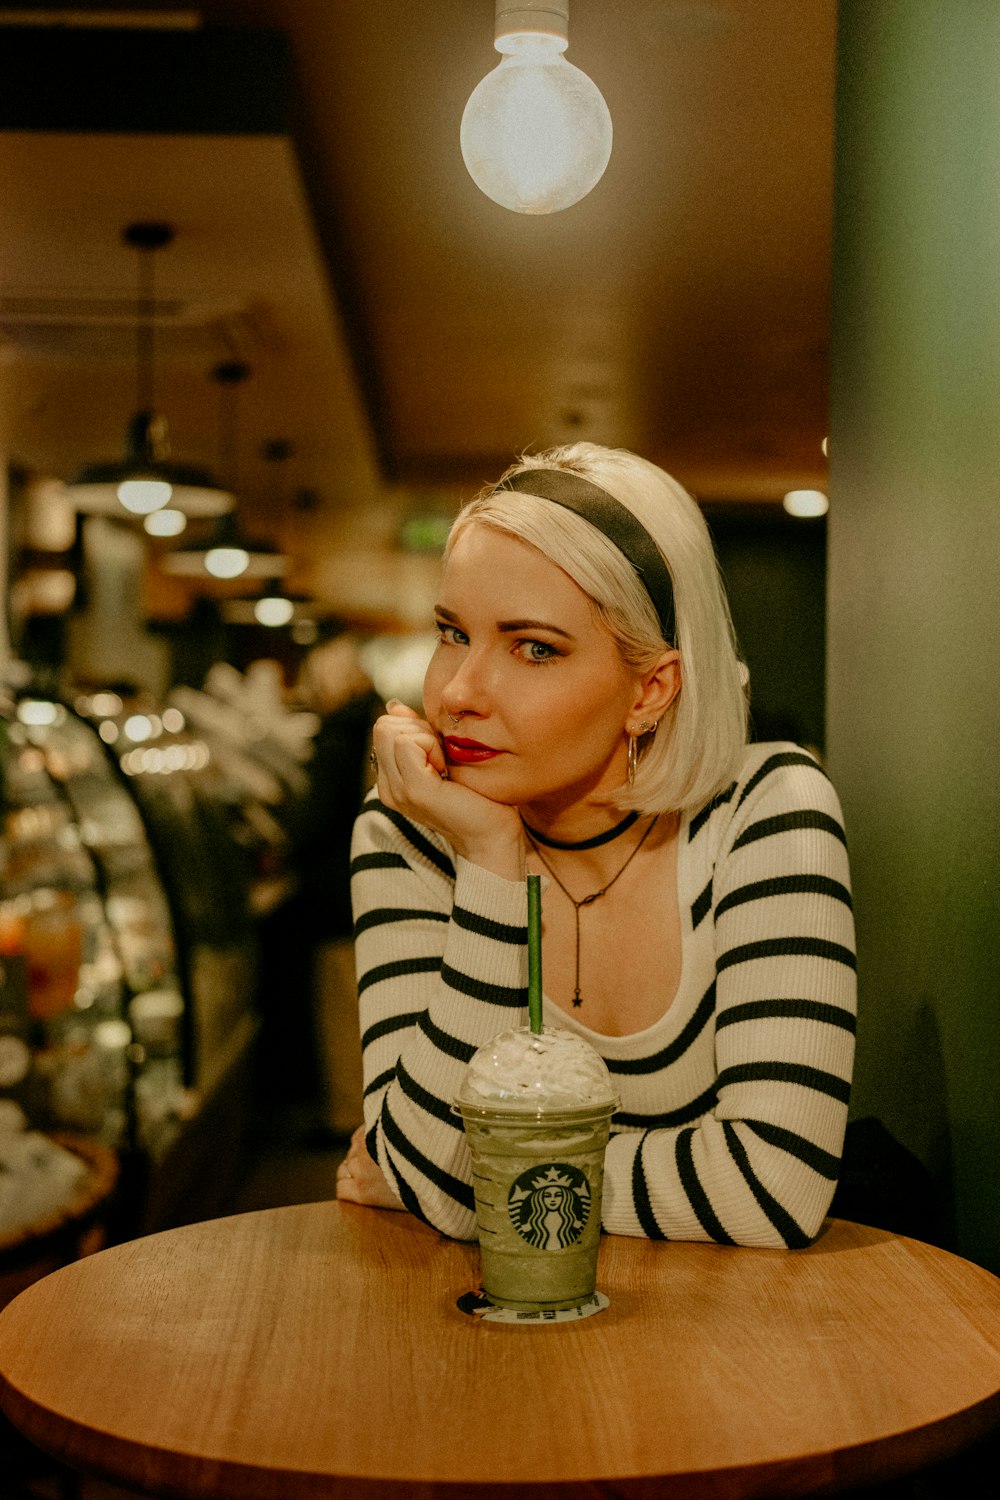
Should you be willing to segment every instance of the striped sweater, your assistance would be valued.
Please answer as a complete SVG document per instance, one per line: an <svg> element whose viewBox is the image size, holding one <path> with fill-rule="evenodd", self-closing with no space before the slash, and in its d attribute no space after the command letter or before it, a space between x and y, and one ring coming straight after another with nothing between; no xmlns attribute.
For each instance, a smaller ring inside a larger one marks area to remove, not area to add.
<svg viewBox="0 0 1000 1500"><path fill-rule="evenodd" d="M795 1249L815 1239L830 1205L842 1149L853 1057L855 1022L854 934L845 838L837 796L815 759L791 744L748 746L739 778L706 807L681 821L677 864L683 948L680 987L661 1019L641 1032L617 1038L598 1034L546 1000L545 1021L583 1035L607 1061L620 1097L606 1159L603 1223L606 1232ZM525 1022L527 967L526 888L458 858L440 836L370 798L358 818L353 841L352 879L365 1083L367 1147L408 1209L453 1238L475 1237L470 1164L460 1121L449 1109L471 1055L500 1031Z"/></svg>

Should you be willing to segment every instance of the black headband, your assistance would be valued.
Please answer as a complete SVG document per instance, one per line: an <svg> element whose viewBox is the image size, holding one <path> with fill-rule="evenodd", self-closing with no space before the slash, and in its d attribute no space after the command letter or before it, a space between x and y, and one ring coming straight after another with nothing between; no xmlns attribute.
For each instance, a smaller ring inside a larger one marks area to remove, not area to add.
<svg viewBox="0 0 1000 1500"><path fill-rule="evenodd" d="M534 468L519 472L499 484L495 491L516 491L531 494L560 505L576 513L607 537L631 564L650 597L658 617L664 641L674 645L675 623L672 581L664 559L652 538L633 513L601 487L577 474L561 469Z"/></svg>

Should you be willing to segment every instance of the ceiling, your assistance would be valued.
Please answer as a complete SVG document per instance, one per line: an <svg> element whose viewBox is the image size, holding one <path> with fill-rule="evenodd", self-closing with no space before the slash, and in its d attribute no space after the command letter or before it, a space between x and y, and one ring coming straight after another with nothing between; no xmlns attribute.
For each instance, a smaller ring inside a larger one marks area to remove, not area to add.
<svg viewBox="0 0 1000 1500"><path fill-rule="evenodd" d="M0 440L17 462L59 477L119 452L134 398L136 256L120 241L124 225L143 217L171 222L176 238L157 258L157 401L170 420L175 457L229 467L247 525L292 549L300 579L343 604L372 550L391 550L401 514L453 506L525 449L582 438L634 448L670 469L702 500L777 502L789 487L824 486L830 283L835 0L572 0L568 58L598 82L614 118L614 144L608 172L587 199L556 215L515 215L484 198L464 170L458 140L460 115L474 84L494 65L492 0L203 0L202 23L284 34L293 67L287 129L211 132L147 133L88 128L0 130ZM253 372L239 392L237 443L223 454L216 362L237 354ZM6 24L67 19L66 9L50 5L5 12ZM129 15L189 27L193 16L152 4L130 6ZM108 7L81 4L68 19L97 22ZM291 442L291 457L265 457L277 438Z"/></svg>

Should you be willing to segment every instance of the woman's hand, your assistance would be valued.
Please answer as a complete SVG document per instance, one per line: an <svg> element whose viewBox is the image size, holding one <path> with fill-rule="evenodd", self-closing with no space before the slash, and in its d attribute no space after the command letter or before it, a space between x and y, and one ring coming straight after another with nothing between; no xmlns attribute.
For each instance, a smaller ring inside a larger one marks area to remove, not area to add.
<svg viewBox="0 0 1000 1500"><path fill-rule="evenodd" d="M348 1201L367 1206L397 1210L403 1210L403 1204L389 1186L381 1169L368 1153L365 1143L365 1126L359 1126L353 1133L347 1155L338 1167L336 1177L336 1196L338 1200Z"/></svg>
<svg viewBox="0 0 1000 1500"><path fill-rule="evenodd" d="M449 779L447 763L440 740L429 723L404 704L392 700L373 728L373 745L377 761L379 798L385 805L435 829L466 859L511 880L524 878L523 827L518 812Z"/></svg>

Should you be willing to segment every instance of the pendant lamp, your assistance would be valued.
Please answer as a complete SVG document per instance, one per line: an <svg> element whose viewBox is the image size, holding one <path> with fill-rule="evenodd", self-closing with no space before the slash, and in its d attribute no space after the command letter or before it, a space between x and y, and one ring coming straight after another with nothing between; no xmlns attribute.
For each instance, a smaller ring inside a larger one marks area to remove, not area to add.
<svg viewBox="0 0 1000 1500"><path fill-rule="evenodd" d="M281 577L288 569L290 560L272 544L243 536L233 513L221 517L208 537L184 545L164 554L159 563L162 570L175 576L212 577L222 580L249 577L269 579Z"/></svg>
<svg viewBox="0 0 1000 1500"><path fill-rule="evenodd" d="M174 576L202 577L208 576L221 580L241 578L279 578L289 569L290 559L271 543L246 538L240 529L234 512L230 511L220 517L210 535L202 540L194 540L167 553L160 560L160 568ZM221 389L220 414L220 449L225 473L235 476L237 449L236 421L237 415L236 400L238 389L251 374L250 367L241 361L229 360L218 364L212 372Z"/></svg>
<svg viewBox="0 0 1000 1500"><path fill-rule="evenodd" d="M268 578L259 594L233 597L225 600L221 607L224 620L229 624L244 625L258 625L278 629L291 625L293 637L304 629L315 629L316 613L315 601L310 595L293 592L283 584L279 576ZM283 438L267 440L262 449L263 456L271 465L284 467L295 451L291 442ZM283 483L273 482L269 487L276 506L283 510L288 507L288 499Z"/></svg>
<svg viewBox="0 0 1000 1500"><path fill-rule="evenodd" d="M123 234L124 243L138 251L137 382L137 409L127 425L124 457L118 461L97 463L84 468L66 488L78 512L139 519L166 508L188 517L215 517L225 513L235 504L233 495L218 485L207 469L171 460L167 422L154 406L154 254L172 242L174 230L164 223L141 222L128 225Z"/></svg>
<svg viewBox="0 0 1000 1500"><path fill-rule="evenodd" d="M299 623L305 620L314 620L316 616L315 602L307 595L293 592L283 586L279 578L271 578L265 583L260 595L225 599L221 606L222 617L228 624L247 625L261 625L271 628L278 628Z"/></svg>

